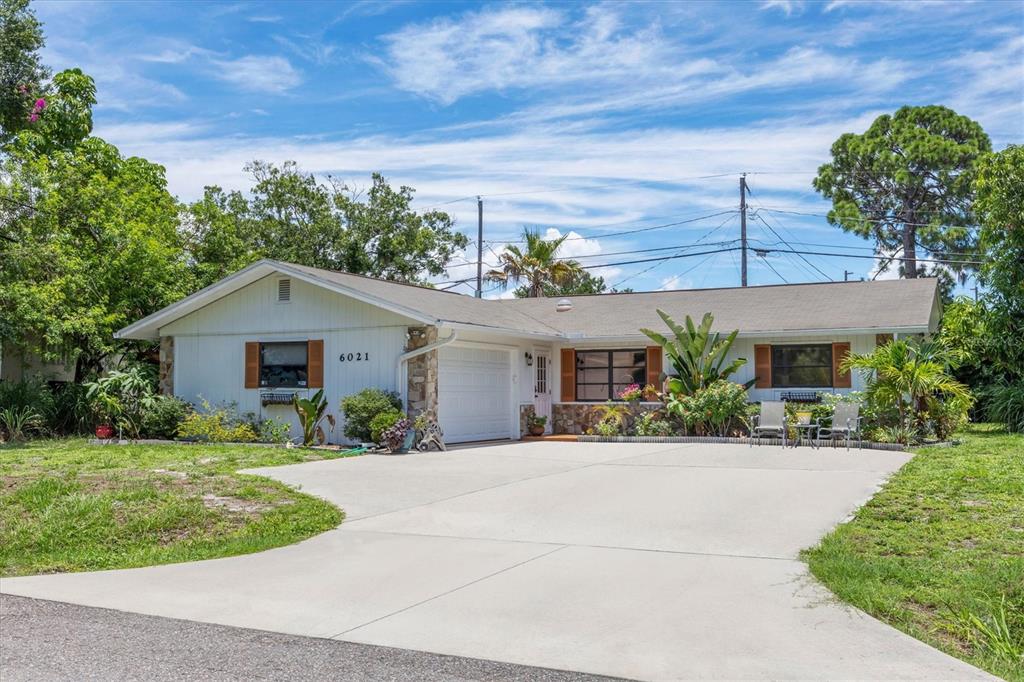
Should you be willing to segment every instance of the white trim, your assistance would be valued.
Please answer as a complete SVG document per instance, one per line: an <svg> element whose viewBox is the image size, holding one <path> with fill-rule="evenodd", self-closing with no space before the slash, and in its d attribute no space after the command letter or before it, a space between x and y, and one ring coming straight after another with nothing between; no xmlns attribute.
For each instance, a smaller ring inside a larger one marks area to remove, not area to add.
<svg viewBox="0 0 1024 682"><path fill-rule="evenodd" d="M438 323L446 327L466 330L490 332L519 337L524 338L533 338L550 340L554 341L563 340L567 338L561 333L553 331L548 333L525 331L512 328L503 327L481 324L458 322L447 320L440 320Z"/></svg>
<svg viewBox="0 0 1024 682"><path fill-rule="evenodd" d="M799 329L775 330L741 331L737 334L737 338L754 338L788 336L831 336L888 333L903 333L907 334L928 333L928 328L915 325L902 327L839 328ZM640 340L646 340L646 345L654 345L648 336L640 334L635 335L589 336L569 336L563 337L567 342L560 346L576 348L579 344L594 343L633 343Z"/></svg>

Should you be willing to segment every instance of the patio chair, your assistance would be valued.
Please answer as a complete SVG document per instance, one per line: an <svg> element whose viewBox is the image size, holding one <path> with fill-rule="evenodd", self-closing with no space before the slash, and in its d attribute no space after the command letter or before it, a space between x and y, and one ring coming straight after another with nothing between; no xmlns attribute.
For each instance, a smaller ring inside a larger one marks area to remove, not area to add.
<svg viewBox="0 0 1024 682"><path fill-rule="evenodd" d="M753 445L754 440L766 436L782 438L784 448L786 446L787 430L784 401L762 401L760 405L760 414L752 416L752 426L750 432L750 445Z"/></svg>
<svg viewBox="0 0 1024 682"><path fill-rule="evenodd" d="M836 438L845 439L847 451L850 447L850 441L855 437L858 443L858 448L862 448L861 419L859 413L860 403L842 402L836 404L833 413L831 426L819 426L817 431L819 448L823 439L835 440Z"/></svg>

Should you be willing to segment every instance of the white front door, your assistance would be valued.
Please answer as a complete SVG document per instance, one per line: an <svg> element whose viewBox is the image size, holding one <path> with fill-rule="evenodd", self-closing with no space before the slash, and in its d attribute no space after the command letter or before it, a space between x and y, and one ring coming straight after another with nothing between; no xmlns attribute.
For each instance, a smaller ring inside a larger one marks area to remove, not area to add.
<svg viewBox="0 0 1024 682"><path fill-rule="evenodd" d="M509 350L453 345L439 349L438 376L438 420L447 443L452 443L512 438L511 413L512 399L511 362Z"/></svg>
<svg viewBox="0 0 1024 682"><path fill-rule="evenodd" d="M552 434L552 399L550 375L550 357L545 353L537 353L535 357L534 407L536 415L546 417L545 433Z"/></svg>

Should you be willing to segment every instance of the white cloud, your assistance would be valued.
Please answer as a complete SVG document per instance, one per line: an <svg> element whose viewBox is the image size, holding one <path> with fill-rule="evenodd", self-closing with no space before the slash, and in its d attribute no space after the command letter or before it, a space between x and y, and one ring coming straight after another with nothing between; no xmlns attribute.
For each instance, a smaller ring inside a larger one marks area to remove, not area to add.
<svg viewBox="0 0 1024 682"><path fill-rule="evenodd" d="M759 7L763 10L768 10L777 9L781 11L787 16L791 16L794 12L799 13L803 11L804 6L804 2L797 0L764 0Z"/></svg>
<svg viewBox="0 0 1024 682"><path fill-rule="evenodd" d="M230 83L243 90L273 94L281 94L299 85L302 81L302 76L285 58L278 56L247 55L236 59L215 59L210 63L216 68L212 73L216 78Z"/></svg>
<svg viewBox="0 0 1024 682"><path fill-rule="evenodd" d="M692 289L694 285L693 280L684 277L680 274L662 278L658 289L660 291L664 291L684 289Z"/></svg>
<svg viewBox="0 0 1024 682"><path fill-rule="evenodd" d="M649 77L651 69L667 74L670 65L662 52L667 46L655 27L631 31L623 28L616 13L602 6L590 7L579 20L571 20L565 13L539 6L511 6L465 13L456 19L447 18L406 27L383 38L387 47L385 58L374 60L388 71L398 87L445 104L450 104L464 96L485 91L561 86L572 82L609 81L625 82L641 74Z"/></svg>

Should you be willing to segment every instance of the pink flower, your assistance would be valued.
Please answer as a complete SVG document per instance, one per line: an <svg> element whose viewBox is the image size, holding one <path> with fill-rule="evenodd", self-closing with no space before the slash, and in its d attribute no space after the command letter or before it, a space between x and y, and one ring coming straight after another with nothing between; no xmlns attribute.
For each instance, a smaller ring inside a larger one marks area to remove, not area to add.
<svg viewBox="0 0 1024 682"><path fill-rule="evenodd" d="M29 121L32 122L36 122L39 118L38 114L36 113L32 113L29 117Z"/></svg>
<svg viewBox="0 0 1024 682"><path fill-rule="evenodd" d="M36 100L34 107L36 111L41 111L46 108L47 104L46 99L40 98Z"/></svg>

